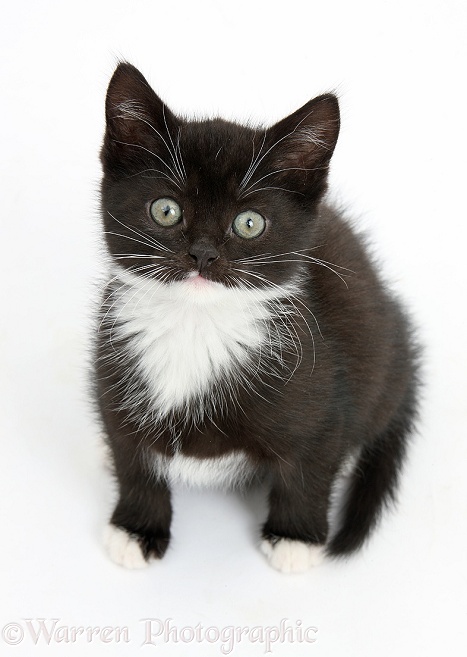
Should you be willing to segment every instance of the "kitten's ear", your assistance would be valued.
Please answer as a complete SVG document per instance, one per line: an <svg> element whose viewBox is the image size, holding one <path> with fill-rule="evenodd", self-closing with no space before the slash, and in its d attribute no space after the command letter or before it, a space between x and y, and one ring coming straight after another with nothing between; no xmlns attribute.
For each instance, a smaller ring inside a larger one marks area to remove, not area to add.
<svg viewBox="0 0 467 657"><path fill-rule="evenodd" d="M325 94L314 99L292 114L276 124L269 130L270 140L269 145L273 168L278 171L283 170L283 175L305 193L321 194L325 188L329 163L338 138L340 126L339 108L337 98L331 94Z"/></svg>
<svg viewBox="0 0 467 657"><path fill-rule="evenodd" d="M124 164L128 166L134 161L148 158L148 151L156 152L164 149L164 141L169 144L177 134L179 122L152 89L141 73L129 63L120 63L112 76L108 87L105 106L106 122L106 131L101 156L104 170Z"/></svg>

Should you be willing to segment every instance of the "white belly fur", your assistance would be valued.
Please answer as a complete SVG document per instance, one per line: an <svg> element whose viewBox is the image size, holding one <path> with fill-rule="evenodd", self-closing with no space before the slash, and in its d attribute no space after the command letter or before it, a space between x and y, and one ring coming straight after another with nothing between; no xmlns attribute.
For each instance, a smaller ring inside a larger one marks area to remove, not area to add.
<svg viewBox="0 0 467 657"><path fill-rule="evenodd" d="M240 486L250 480L254 474L255 468L244 452L237 451L220 457L212 458L198 458L177 453L173 456L156 455L151 457L150 466L156 478L165 480L171 486L175 484L181 484L192 487L198 486L202 487L225 488L225 489Z"/></svg>

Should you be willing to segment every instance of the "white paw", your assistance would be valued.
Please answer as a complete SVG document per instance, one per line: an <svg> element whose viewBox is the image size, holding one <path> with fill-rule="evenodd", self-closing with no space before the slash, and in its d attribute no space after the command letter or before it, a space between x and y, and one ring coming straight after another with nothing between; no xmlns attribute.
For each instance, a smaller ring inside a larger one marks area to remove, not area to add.
<svg viewBox="0 0 467 657"><path fill-rule="evenodd" d="M316 545L309 545L300 541L285 538L281 538L274 544L267 540L262 541L260 548L267 558L272 567L284 573L296 573L303 572L322 563L324 556L324 546Z"/></svg>
<svg viewBox="0 0 467 657"><path fill-rule="evenodd" d="M134 569L146 567L148 563L144 557L138 541L130 536L126 531L111 524L106 527L104 534L104 543L110 557L117 564L130 569Z"/></svg>

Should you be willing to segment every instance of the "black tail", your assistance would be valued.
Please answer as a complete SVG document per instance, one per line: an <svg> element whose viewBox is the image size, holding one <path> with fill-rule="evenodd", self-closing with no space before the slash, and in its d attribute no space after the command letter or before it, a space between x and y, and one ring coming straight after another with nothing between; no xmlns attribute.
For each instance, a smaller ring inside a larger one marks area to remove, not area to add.
<svg viewBox="0 0 467 657"><path fill-rule="evenodd" d="M399 414L384 433L378 437L373 444L363 449L351 476L349 486L341 513L342 523L336 534L327 546L327 553L332 556L345 556L360 548L378 522L385 507L394 502L399 478L407 447L408 436L413 426L414 404L412 399L411 403L407 404L404 412Z"/></svg>

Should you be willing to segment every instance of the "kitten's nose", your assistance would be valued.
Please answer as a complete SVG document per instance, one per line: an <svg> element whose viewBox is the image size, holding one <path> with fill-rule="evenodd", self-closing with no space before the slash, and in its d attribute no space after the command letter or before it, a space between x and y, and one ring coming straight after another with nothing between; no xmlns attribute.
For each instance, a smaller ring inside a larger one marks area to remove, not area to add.
<svg viewBox="0 0 467 657"><path fill-rule="evenodd" d="M193 243L189 249L189 255L193 257L196 260L198 271L201 272L213 263L219 256L217 249L209 242L205 240L200 240Z"/></svg>

